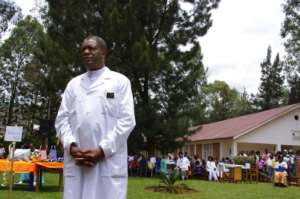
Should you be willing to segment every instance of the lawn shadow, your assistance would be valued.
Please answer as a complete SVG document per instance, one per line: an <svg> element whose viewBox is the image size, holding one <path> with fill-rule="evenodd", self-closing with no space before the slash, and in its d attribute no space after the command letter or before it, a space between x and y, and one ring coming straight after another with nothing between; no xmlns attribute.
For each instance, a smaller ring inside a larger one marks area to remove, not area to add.
<svg viewBox="0 0 300 199"><path fill-rule="evenodd" d="M60 190L58 186L56 185L46 185L41 187L39 192L41 193L46 192L44 193L51 192L60 192ZM35 186L32 191L31 189L30 191L29 186L28 184L23 184L25 185L14 185L13 187L13 191L16 192L35 192ZM0 191L8 191L9 189L8 185L7 187L0 187Z"/></svg>

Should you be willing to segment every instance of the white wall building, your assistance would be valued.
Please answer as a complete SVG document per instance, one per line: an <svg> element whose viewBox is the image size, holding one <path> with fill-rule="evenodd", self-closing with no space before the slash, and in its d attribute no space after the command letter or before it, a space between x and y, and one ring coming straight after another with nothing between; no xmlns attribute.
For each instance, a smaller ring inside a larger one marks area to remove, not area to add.
<svg viewBox="0 0 300 199"><path fill-rule="evenodd" d="M201 125L191 128L191 130L195 133L188 137L188 141L185 148L190 155L197 155L205 159L209 156L213 156L214 158L219 159L236 155L242 151L246 152L253 151L263 151L267 148L269 152L275 152L284 149L292 150L295 151L300 150L300 104L291 105L251 114L225 120L213 123Z"/></svg>

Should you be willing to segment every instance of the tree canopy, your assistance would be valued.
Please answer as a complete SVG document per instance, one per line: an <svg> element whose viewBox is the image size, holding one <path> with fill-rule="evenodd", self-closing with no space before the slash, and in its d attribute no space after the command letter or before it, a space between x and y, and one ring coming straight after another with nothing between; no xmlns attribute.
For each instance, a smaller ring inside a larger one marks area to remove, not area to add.
<svg viewBox="0 0 300 199"><path fill-rule="evenodd" d="M283 6L283 10L285 15L285 19L282 26L281 31L281 35L285 40L284 44L286 52L285 63L285 69L287 76L287 80L289 84L289 103L300 103L300 41L300 11L299 13L300 7L300 2L297 0L285 0Z"/></svg>
<svg viewBox="0 0 300 199"><path fill-rule="evenodd" d="M284 87L283 86L284 82L283 69L283 65L278 53L276 56L273 63L272 64L271 58L272 60L272 51L270 45L267 50L267 55L263 62L261 64L261 82L257 99L258 105L261 111L262 110L266 110L272 108L277 107L282 103Z"/></svg>
<svg viewBox="0 0 300 199"><path fill-rule="evenodd" d="M8 0L0 0L0 40L2 35L2 34L6 32L10 24L18 23L16 22L21 19L22 16L20 8L17 6L12 2Z"/></svg>
<svg viewBox="0 0 300 199"><path fill-rule="evenodd" d="M166 150L176 146L175 138L186 134L186 128L198 120L202 110L201 105L201 91L206 82L206 71L203 65L201 49L197 38L206 34L212 24L211 11L217 8L219 0L133 0L129 1L103 0L76 1L68 0L63 1L53 0L47 0L49 6L44 11L43 18L50 36L67 53L63 56L69 61L66 67L72 76L85 70L82 65L79 58L79 48L83 38L91 34L102 36L107 41L109 48L107 63L109 67L126 75L131 79L135 99L137 124L135 131L130 138L130 146L134 147L138 140L142 140L143 136L147 138L147 147L159 147Z"/></svg>

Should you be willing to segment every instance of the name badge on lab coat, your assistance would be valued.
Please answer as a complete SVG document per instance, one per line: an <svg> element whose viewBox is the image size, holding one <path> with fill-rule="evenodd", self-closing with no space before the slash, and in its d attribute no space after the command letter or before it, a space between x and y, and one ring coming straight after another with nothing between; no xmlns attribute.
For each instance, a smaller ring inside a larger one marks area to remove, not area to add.
<svg viewBox="0 0 300 199"><path fill-rule="evenodd" d="M114 96L114 92L107 92L106 94L106 98L109 99L114 99L115 95Z"/></svg>

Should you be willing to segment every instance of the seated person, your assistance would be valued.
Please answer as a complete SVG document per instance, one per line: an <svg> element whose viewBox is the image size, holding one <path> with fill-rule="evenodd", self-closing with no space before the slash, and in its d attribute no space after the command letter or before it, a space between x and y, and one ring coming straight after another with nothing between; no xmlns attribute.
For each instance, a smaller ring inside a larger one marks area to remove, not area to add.
<svg viewBox="0 0 300 199"><path fill-rule="evenodd" d="M208 178L210 181L213 180L218 181L218 177L216 176L218 176L217 169L215 161L214 161L212 156L210 156L209 155L208 160L206 164L206 169L209 174Z"/></svg>
<svg viewBox="0 0 300 199"><path fill-rule="evenodd" d="M30 149L16 149L14 153L14 158L15 160L30 161L31 151Z"/></svg>
<svg viewBox="0 0 300 199"><path fill-rule="evenodd" d="M5 152L6 154L5 148L1 143L0 145L0 159L6 158L5 157Z"/></svg>
<svg viewBox="0 0 300 199"><path fill-rule="evenodd" d="M14 153L14 158L15 160L30 161L31 150L26 148L22 148L24 149L16 149ZM22 173L21 172L20 177L18 184L21 184L25 182L28 183L30 180L30 173Z"/></svg>
<svg viewBox="0 0 300 199"><path fill-rule="evenodd" d="M283 186L287 186L287 167L288 169L287 163L283 161L283 159L282 155L280 155L278 156L278 160L279 161L275 162L274 170L275 168L274 179L274 185L276 186L280 185Z"/></svg>

